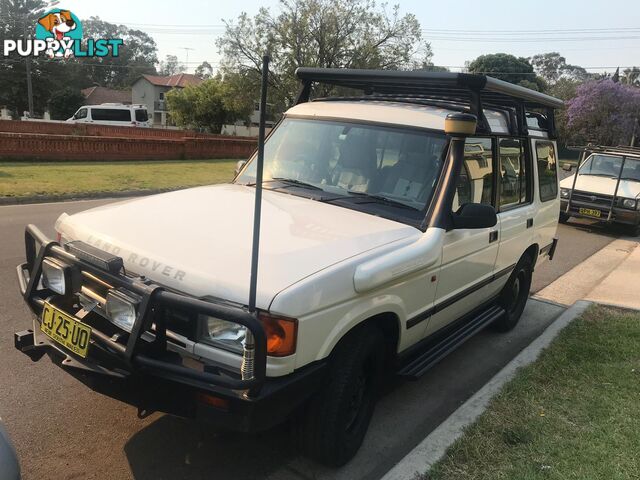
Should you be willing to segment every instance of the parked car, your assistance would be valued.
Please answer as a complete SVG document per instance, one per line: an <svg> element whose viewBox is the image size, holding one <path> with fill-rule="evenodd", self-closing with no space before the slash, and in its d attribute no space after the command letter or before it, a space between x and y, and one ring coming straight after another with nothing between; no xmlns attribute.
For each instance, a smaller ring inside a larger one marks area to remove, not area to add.
<svg viewBox="0 0 640 480"><path fill-rule="evenodd" d="M0 480L20 480L20 468L15 449L12 444L0 418Z"/></svg>
<svg viewBox="0 0 640 480"><path fill-rule="evenodd" d="M67 122L118 126L139 127L151 127L152 125L145 105L129 105L114 103L104 103L100 105L89 105L80 107L77 111Z"/></svg>
<svg viewBox="0 0 640 480"><path fill-rule="evenodd" d="M640 235L640 148L624 147L589 146L585 148L588 154L575 173L560 182L561 192L561 205L560 222L565 223L572 217L584 217L627 226L631 234L635 236ZM570 164L566 164L569 172L572 168Z"/></svg>
<svg viewBox="0 0 640 480"><path fill-rule="evenodd" d="M26 262L17 268L21 291L35 315L37 330L16 332L16 348L32 356L45 351L72 374L94 372L93 389L138 406L141 415L154 410L202 419L223 428L244 431L266 430L293 416L301 448L312 457L328 465L342 465L355 455L367 431L381 384L390 372L412 380L419 377L457 346L487 326L503 332L515 327L526 305L534 267L554 255L560 202L555 161L540 154L556 150L553 111L563 103L552 97L488 77L450 73L298 69L303 87L296 106L287 111L264 145L263 171L254 155L231 184L200 187L118 203L59 218L55 226L59 237L49 240L36 226L27 226ZM350 87L370 94L308 101L313 83ZM527 130L526 108L547 110L546 129ZM254 213L259 172L264 171L261 215ZM252 248L253 221L262 218L259 252ZM517 181L503 182L505 171ZM254 298L250 279L258 279ZM257 314L249 309L255 299Z"/></svg>

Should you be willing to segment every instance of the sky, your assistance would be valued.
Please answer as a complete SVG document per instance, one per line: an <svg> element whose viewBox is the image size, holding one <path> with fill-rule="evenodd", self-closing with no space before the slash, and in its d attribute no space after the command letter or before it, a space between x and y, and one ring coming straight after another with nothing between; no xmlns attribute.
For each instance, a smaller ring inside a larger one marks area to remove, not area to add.
<svg viewBox="0 0 640 480"><path fill-rule="evenodd" d="M568 63L585 67L591 72L614 71L618 66L622 68L640 65L640 2L636 0L483 0L434 1L430 0L390 0L389 4L399 4L401 13L413 13L420 22L425 40L430 41L434 54L433 60L436 65L446 66L456 72L465 62L483 54L500 52L527 57L540 53L556 51L564 56ZM124 24L147 32L155 39L161 60L168 54L175 55L191 72L205 59L215 67L220 58L214 42L223 32L223 20L233 20L243 11L253 16L263 6L278 11L278 0L245 0L225 1L187 0L178 1L156 0L112 0L108 2L81 0L59 0L57 7L72 10L80 19L95 16L112 23Z"/></svg>

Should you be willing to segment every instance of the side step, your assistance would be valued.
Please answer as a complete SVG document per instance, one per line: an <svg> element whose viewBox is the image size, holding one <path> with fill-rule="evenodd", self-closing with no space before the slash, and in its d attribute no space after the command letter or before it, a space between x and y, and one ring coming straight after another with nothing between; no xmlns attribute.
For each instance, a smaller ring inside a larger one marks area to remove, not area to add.
<svg viewBox="0 0 640 480"><path fill-rule="evenodd" d="M405 377L409 379L418 379L432 367L467 340L493 322L499 319L505 312L503 308L497 305L493 305L488 308L480 312L465 323L431 345L422 353L405 365L397 372L399 376Z"/></svg>

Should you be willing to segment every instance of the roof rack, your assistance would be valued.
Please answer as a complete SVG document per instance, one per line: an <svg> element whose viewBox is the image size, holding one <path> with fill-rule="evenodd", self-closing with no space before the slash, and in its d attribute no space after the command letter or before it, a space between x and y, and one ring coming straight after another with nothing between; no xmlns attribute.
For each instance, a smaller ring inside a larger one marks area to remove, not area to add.
<svg viewBox="0 0 640 480"><path fill-rule="evenodd" d="M623 155L640 156L640 147L630 146L608 146L587 144L583 146L572 145L568 145L566 148L569 150L575 151L597 153L602 153L616 155Z"/></svg>
<svg viewBox="0 0 640 480"><path fill-rule="evenodd" d="M312 84L319 83L363 91L367 99L390 99L394 97L408 101L413 98L417 103L432 100L441 103L450 103L456 106L461 104L478 117L478 131L489 134L490 128L484 112L484 106L500 109L507 109L514 114L509 116L513 132L522 135L528 135L526 113L528 109L541 109L545 111L547 120L547 130L550 137L555 138L554 110L563 107L563 101L545 94L487 76L461 73L441 72L341 69L330 69L301 67L296 70L296 74L303 84L295 104L309 101Z"/></svg>

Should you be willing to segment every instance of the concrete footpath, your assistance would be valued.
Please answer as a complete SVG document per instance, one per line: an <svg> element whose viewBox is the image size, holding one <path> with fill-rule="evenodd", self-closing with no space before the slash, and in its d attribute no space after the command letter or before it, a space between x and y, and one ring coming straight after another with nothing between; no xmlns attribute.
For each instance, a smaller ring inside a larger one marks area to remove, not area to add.
<svg viewBox="0 0 640 480"><path fill-rule="evenodd" d="M640 309L640 239L630 238L615 240L575 267L567 272L555 281L532 297L570 306L577 301L583 299L595 302L628 308Z"/></svg>

